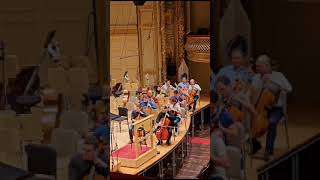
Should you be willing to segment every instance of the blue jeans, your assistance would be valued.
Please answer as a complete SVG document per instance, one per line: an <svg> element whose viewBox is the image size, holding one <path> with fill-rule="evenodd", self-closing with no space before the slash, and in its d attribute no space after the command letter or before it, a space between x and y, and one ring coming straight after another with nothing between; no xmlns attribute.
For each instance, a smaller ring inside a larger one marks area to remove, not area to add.
<svg viewBox="0 0 320 180"><path fill-rule="evenodd" d="M196 108L197 102L199 98L199 96L197 94L194 98L193 109L195 112Z"/></svg>
<svg viewBox="0 0 320 180"><path fill-rule="evenodd" d="M277 133L277 126L279 122L284 115L283 109L279 107L274 107L269 111L268 115L268 119L269 123L268 127L266 143L266 153L273 154L274 146L275 141Z"/></svg>

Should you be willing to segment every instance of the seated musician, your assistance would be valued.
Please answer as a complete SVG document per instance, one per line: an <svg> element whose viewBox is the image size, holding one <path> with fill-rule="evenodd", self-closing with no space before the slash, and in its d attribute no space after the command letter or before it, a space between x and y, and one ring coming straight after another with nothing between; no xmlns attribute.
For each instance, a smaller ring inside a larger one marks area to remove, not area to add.
<svg viewBox="0 0 320 180"><path fill-rule="evenodd" d="M189 88L189 84L187 78L187 74L184 74L181 76L182 82L179 83L177 88L180 92L180 90L185 88L188 89Z"/></svg>
<svg viewBox="0 0 320 180"><path fill-rule="evenodd" d="M232 85L236 81L234 80L238 79L245 83L249 81L250 77L249 76L249 72L248 68L244 66L246 56L247 56L248 47L247 42L245 38L239 35L233 39L229 42L228 51L228 56L231 60L231 65L223 67L217 74L215 79L216 79L221 76L227 76L230 80ZM215 89L215 84L213 84Z"/></svg>
<svg viewBox="0 0 320 180"><path fill-rule="evenodd" d="M172 115L174 117L169 117L173 119L174 119L172 123L172 127L173 126L177 127L175 128L176 132L175 132L177 136L178 130L177 128L179 123L181 119L181 112L182 114L180 104L178 101L177 97L173 96L170 99L170 103L169 110L170 114L172 112L171 116Z"/></svg>
<svg viewBox="0 0 320 180"><path fill-rule="evenodd" d="M140 104L140 106L154 109L158 109L157 108L156 104L153 99L149 99L147 95L143 95L143 97L139 104Z"/></svg>
<svg viewBox="0 0 320 180"><path fill-rule="evenodd" d="M174 90L173 93L174 96L177 97L178 101L181 105L186 103L186 99L185 101L180 95L178 91L179 90Z"/></svg>
<svg viewBox="0 0 320 180"><path fill-rule="evenodd" d="M225 76L222 76L217 79L217 92L219 96L220 94L220 99L218 100L216 105L217 107L217 111L221 110L220 114L218 115L218 119L221 125L222 130L226 136L226 143L229 144L233 144L233 142L229 142L238 136L240 127L239 126L242 121L243 118L242 113L247 111L253 113L254 115L255 111L255 110L253 106L247 97L240 93L234 94L232 90L231 82L229 78Z"/></svg>
<svg viewBox="0 0 320 180"><path fill-rule="evenodd" d="M268 124L266 144L265 155L265 160L272 158L275 140L276 136L277 126L278 122L287 114L284 114L284 108L286 104L285 100L284 100L287 93L292 91L291 85L283 74L280 72L273 71L271 67L271 59L266 55L260 55L257 59L256 64L256 68L257 74L253 77L252 82L253 87L258 91L264 88L268 89L274 95L276 99L276 103L268 111ZM252 153L256 153L261 148L261 144L255 137L252 141L253 149Z"/></svg>
<svg viewBox="0 0 320 180"><path fill-rule="evenodd" d="M98 147L98 141L94 136L90 136L85 139L85 140L83 148L83 152L74 156L70 161L69 166L69 180L81 180L86 177L90 177L91 178L96 174L103 175L101 176L107 177L109 174L109 166L107 163L108 158L107 153L104 152L106 151L100 151Z"/></svg>
<svg viewBox="0 0 320 180"><path fill-rule="evenodd" d="M201 88L199 85L199 84L196 83L194 79L191 79L190 82L189 91L192 92L190 91L194 90L196 91L196 95L192 98L194 98L193 107L193 111L197 110L196 109L196 105L198 100L200 96Z"/></svg>
<svg viewBox="0 0 320 180"><path fill-rule="evenodd" d="M166 83L165 83L161 86L160 93L164 95L164 97L168 97L170 93L170 91L174 90L175 88L171 85L171 81L169 80L167 80Z"/></svg>
<svg viewBox="0 0 320 180"><path fill-rule="evenodd" d="M141 117L147 117L148 114L144 111L144 107L143 107L138 104L136 105L135 106L135 110L132 111L131 116L131 124L132 123L136 122L134 121L140 118ZM134 126L132 124L130 125L129 126L129 130L130 142L133 143L133 134Z"/></svg>
<svg viewBox="0 0 320 180"><path fill-rule="evenodd" d="M153 91L152 90L148 90L147 93L148 99L152 101L156 104L160 103L158 101L158 100L154 95Z"/></svg>
<svg viewBox="0 0 320 180"><path fill-rule="evenodd" d="M161 111L158 115L156 120L156 124L157 123L159 124L162 118L166 117L167 118L171 121L169 122L174 122L175 118L171 118L175 116L169 116L171 115L167 114L168 110L168 107L164 105L161 106ZM165 128L168 130L168 136L166 142L167 145L170 145L171 144L170 139L171 141L172 132L172 128L170 127ZM158 140L158 141L157 145L161 145L163 143L162 140ZM156 130L162 127L160 126L159 125L156 129Z"/></svg>

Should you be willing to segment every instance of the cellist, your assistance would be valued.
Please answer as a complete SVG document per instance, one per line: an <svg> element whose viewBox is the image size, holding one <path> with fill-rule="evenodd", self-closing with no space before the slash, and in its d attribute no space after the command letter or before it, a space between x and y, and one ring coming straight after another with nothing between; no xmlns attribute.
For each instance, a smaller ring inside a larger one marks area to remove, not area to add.
<svg viewBox="0 0 320 180"><path fill-rule="evenodd" d="M156 129L161 128L160 123L161 120L165 117L169 119L171 123L172 122L175 120L170 117L171 116L166 115L168 111L168 107L164 105L161 106L161 111L158 115L156 121L159 125ZM170 127L168 127L166 128L168 132L168 136L166 140L166 144L168 145L172 144L171 143L170 139L171 141L172 132L172 128ZM163 143L161 139L158 139L158 141L157 145L161 145Z"/></svg>
<svg viewBox="0 0 320 180"><path fill-rule="evenodd" d="M233 137L231 138L226 138L227 140L228 141L232 139L238 135L239 123L241 123L243 118L243 111L248 111L254 114L255 110L253 106L250 102L248 98L244 95L240 93L234 93L232 88L231 81L228 77L224 76L220 76L217 80L217 94L219 95L219 99L217 100L215 110L216 112L221 111L219 116L218 119L221 125L221 130L225 133L226 137ZM230 141L225 143L230 144Z"/></svg>
<svg viewBox="0 0 320 180"><path fill-rule="evenodd" d="M275 103L267 112L267 117L268 123L267 132L266 147L264 156L265 160L269 160L273 154L274 144L276 136L277 126L278 122L282 119L283 116L287 116L284 113L284 106L287 104L284 100L286 94L292 91L292 86L286 78L281 72L273 71L271 65L271 59L266 55L260 55L257 59L256 64L256 68L257 74L253 77L252 81L252 85L258 93L261 89L267 89L273 94L275 99ZM252 141L253 145L253 152L251 153L256 153L260 148L261 150L261 145L255 137ZM259 98L257 93L255 93L257 98Z"/></svg>
<svg viewBox="0 0 320 180"><path fill-rule="evenodd" d="M196 109L196 105L198 100L200 96L201 88L196 82L194 79L192 79L190 80L189 91L189 95L191 95L191 92L194 91L195 91L196 94L194 95L193 100L193 106L192 108L194 112Z"/></svg>

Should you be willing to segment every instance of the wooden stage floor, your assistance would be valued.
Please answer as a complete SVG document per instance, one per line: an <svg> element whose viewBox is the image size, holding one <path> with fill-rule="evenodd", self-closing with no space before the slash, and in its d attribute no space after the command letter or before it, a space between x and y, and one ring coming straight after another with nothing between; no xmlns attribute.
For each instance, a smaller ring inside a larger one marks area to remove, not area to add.
<svg viewBox="0 0 320 180"><path fill-rule="evenodd" d="M156 148L157 146L157 152L161 152L138 168L134 168L120 167L119 172L125 174L137 175L138 174L144 170L150 167L156 163L175 148L183 139L183 138L186 134L188 129L189 129L191 122L190 115L188 115L186 121L186 127L184 122L182 122L179 128L179 132L175 139L172 137L170 146L168 146L164 143L163 145L158 146L156 145L157 141L157 140L154 134L154 144ZM117 147L120 148L124 146L130 142L127 122L123 121L121 125L121 134L120 132L119 123L115 122L111 122L111 130L113 125L113 134L116 138L112 139L113 147L117 144ZM201 108L206 106L210 103L210 99L208 95L202 95L200 101L200 105L201 106L196 109L201 109ZM110 162L112 162L112 158L116 164L117 162L117 158L115 157L110 157ZM147 141L147 145L151 143Z"/></svg>

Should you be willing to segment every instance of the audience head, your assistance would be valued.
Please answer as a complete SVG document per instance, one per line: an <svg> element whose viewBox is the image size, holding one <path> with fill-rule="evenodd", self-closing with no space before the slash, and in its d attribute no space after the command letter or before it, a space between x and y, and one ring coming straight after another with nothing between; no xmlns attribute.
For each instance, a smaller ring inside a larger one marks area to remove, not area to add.
<svg viewBox="0 0 320 180"><path fill-rule="evenodd" d="M258 57L256 61L256 69L257 73L267 73L271 71L271 60L269 56L264 54L259 56Z"/></svg>
<svg viewBox="0 0 320 180"><path fill-rule="evenodd" d="M232 90L231 83L230 79L226 76L220 76L217 80L217 93L220 95L225 96L229 96L227 95L231 94Z"/></svg>
<svg viewBox="0 0 320 180"><path fill-rule="evenodd" d="M93 161L95 157L98 147L99 142L97 138L94 136L89 136L87 137L86 137L83 148L83 159L89 161Z"/></svg>
<svg viewBox="0 0 320 180"><path fill-rule="evenodd" d="M167 86L168 85L172 84L171 83L171 82L168 78L166 81Z"/></svg>
<svg viewBox="0 0 320 180"><path fill-rule="evenodd" d="M248 46L247 41L243 36L239 35L238 35L229 42L227 47L228 51L228 55L231 60L232 63L235 68L238 68L243 65L246 55L247 57Z"/></svg>

